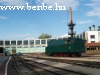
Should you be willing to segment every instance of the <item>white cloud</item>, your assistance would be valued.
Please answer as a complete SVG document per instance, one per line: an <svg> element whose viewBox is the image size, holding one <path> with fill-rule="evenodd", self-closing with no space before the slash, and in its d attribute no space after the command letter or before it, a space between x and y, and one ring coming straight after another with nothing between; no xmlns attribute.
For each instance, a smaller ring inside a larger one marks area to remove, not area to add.
<svg viewBox="0 0 100 75"><path fill-rule="evenodd" d="M30 33L27 33L23 34L16 34L15 37L23 37L28 36L32 36L32 34Z"/></svg>
<svg viewBox="0 0 100 75"><path fill-rule="evenodd" d="M96 16L100 17L100 0L91 0L91 3L85 4L88 6L91 8L92 8L92 10L88 12L87 11L87 16Z"/></svg>
<svg viewBox="0 0 100 75"><path fill-rule="evenodd" d="M23 34L18 34L7 36L10 38L26 38L30 37L34 38L34 36L35 34L30 33L27 33Z"/></svg>
<svg viewBox="0 0 100 75"><path fill-rule="evenodd" d="M29 38L31 37L25 39L30 40L36 39L34 38Z"/></svg>
<svg viewBox="0 0 100 75"><path fill-rule="evenodd" d="M0 0L0 3L4 5L26 5L24 4L28 1L26 0Z"/></svg>
<svg viewBox="0 0 100 75"><path fill-rule="evenodd" d="M67 38L71 36L67 34L66 34L62 35L58 38Z"/></svg>
<svg viewBox="0 0 100 75"><path fill-rule="evenodd" d="M87 6L94 7L100 5L100 0L90 0L90 3L86 4Z"/></svg>
<svg viewBox="0 0 100 75"><path fill-rule="evenodd" d="M8 19L8 18L4 16L0 16L0 19Z"/></svg>
<svg viewBox="0 0 100 75"><path fill-rule="evenodd" d="M78 24L84 24L93 22L93 20L80 20L82 21L77 21Z"/></svg>
<svg viewBox="0 0 100 75"><path fill-rule="evenodd" d="M37 0L37 4L45 3L46 5L50 6L50 5L54 7L55 7L55 3L57 3L59 5L66 6L66 8L72 7L73 8L77 8L77 7L80 3L79 4L79 0Z"/></svg>
<svg viewBox="0 0 100 75"><path fill-rule="evenodd" d="M25 33L21 34L11 34L3 36L6 37L2 39L9 40L31 40L36 39L36 35L38 34L30 33Z"/></svg>
<svg viewBox="0 0 100 75"><path fill-rule="evenodd" d="M87 16L96 16L100 17L100 7L95 7L95 9L94 7L92 11L91 9L91 11L87 13Z"/></svg>
<svg viewBox="0 0 100 75"><path fill-rule="evenodd" d="M28 3L32 5L37 4L38 5L42 5L40 4L45 3L48 7L50 5L54 7L56 6L55 3L57 3L57 4L62 6L66 6L66 8L73 7L71 8L76 9L80 3L81 0L0 0L0 3L4 5L17 5L26 6L26 3Z"/></svg>

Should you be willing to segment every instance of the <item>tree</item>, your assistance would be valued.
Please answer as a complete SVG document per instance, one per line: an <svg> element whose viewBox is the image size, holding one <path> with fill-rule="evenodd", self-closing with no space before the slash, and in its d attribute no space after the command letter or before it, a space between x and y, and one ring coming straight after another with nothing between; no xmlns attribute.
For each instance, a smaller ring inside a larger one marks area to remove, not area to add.
<svg viewBox="0 0 100 75"><path fill-rule="evenodd" d="M100 26L98 26L98 31L100 31Z"/></svg>
<svg viewBox="0 0 100 75"><path fill-rule="evenodd" d="M48 34L41 34L39 37L39 39L45 39L53 37L52 36Z"/></svg>

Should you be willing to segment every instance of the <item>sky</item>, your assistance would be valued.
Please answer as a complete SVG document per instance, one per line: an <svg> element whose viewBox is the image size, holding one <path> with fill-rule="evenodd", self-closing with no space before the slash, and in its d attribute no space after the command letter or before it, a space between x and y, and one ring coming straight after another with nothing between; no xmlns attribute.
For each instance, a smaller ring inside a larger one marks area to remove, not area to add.
<svg viewBox="0 0 100 75"><path fill-rule="evenodd" d="M76 25L74 28L74 31L76 31L76 34L82 33L83 31L87 31L89 26L95 25L96 27L99 26L100 22L100 0L0 0L0 40L6 40L29 39L37 39L42 33L46 33L52 35L53 38L56 38L61 37L67 35L68 35L69 29L67 25L68 25L69 21L69 7L72 7L73 16L73 23L77 24ZM48 10L50 9L44 10L28 10L27 6L32 6L30 7L37 6L42 6L42 3L44 3L44 5L48 7L50 6L54 9L56 8L56 4L55 4L56 2L58 6L65 6L66 10ZM11 10L13 9L2 10L2 6L24 6L24 9L26 10L17 10L19 9ZM26 4L27 2L28 4L28 5Z"/></svg>

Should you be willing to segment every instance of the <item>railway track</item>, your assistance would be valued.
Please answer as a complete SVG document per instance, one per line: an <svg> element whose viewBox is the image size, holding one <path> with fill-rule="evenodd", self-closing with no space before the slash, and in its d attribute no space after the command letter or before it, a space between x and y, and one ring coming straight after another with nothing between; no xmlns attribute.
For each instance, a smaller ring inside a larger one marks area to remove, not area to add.
<svg viewBox="0 0 100 75"><path fill-rule="evenodd" d="M17 66L15 58L13 56L13 61L14 67L16 71L16 73L17 75L21 75L17 68Z"/></svg>
<svg viewBox="0 0 100 75"><path fill-rule="evenodd" d="M24 60L20 59L17 57L17 62L15 59L15 63L17 64L15 64L17 68L18 75L58 75L58 74L51 72L45 70L38 67L34 66L31 65L26 63Z"/></svg>
<svg viewBox="0 0 100 75"><path fill-rule="evenodd" d="M87 75L87 74L79 72L77 72L73 71L60 68L49 65L44 64L42 63L36 62L29 60L24 59L27 63L33 66L35 66L43 69L51 72L56 73L53 75ZM49 74L45 74L48 75L49 75ZM40 61L41 61L41 60L40 59ZM43 75L44 75L44 74L43 73ZM50 75L51 75L52 74L50 74Z"/></svg>
<svg viewBox="0 0 100 75"><path fill-rule="evenodd" d="M87 67L100 69L100 62L96 62L88 61L77 60L73 60L67 59L69 60L65 59L60 59L54 58L56 59L52 58L48 58L42 57L44 58L40 57L31 57L34 58L39 59L48 60L56 62L66 63L76 65L83 66Z"/></svg>
<svg viewBox="0 0 100 75"><path fill-rule="evenodd" d="M14 58L12 56L11 59L9 63L8 64L7 71L7 75L18 75L18 73L15 65Z"/></svg>
<svg viewBox="0 0 100 75"><path fill-rule="evenodd" d="M56 68L67 72L70 72L69 75L75 75L76 72L76 75L79 75L77 74L82 75L98 75L100 73L100 69L87 67L83 66L75 65L71 64L63 63L59 61L60 62L56 61L58 62L54 61L48 60L33 58L24 58L25 61L30 64L31 63L33 65L37 64L36 65L45 69L46 68L52 69L55 70L53 68ZM46 66L40 66L41 64L44 65ZM64 71L63 73L60 75L63 75ZM58 71L61 72L63 71ZM54 67L52 68L50 67ZM35 63L34 64L34 62L35 62ZM73 73L75 74L72 74ZM66 74L65 73L65 75L66 75Z"/></svg>
<svg viewBox="0 0 100 75"><path fill-rule="evenodd" d="M28 63L32 65L40 68L50 72L54 73L54 75L67 75L65 74L70 75L87 75L87 74L76 72L63 69L55 67L48 65L43 64L30 61ZM49 74L45 74L48 75L49 75ZM43 75L44 75L44 74L43 73ZM52 74L50 74L50 75L51 75Z"/></svg>
<svg viewBox="0 0 100 75"><path fill-rule="evenodd" d="M12 56L13 63L12 61L14 68L12 68L16 70L12 73L8 74L9 75L85 75L85 74L73 72L74 71L68 71L63 69L57 68L50 66L39 63L35 63L37 62L23 60L23 59L16 56L14 56L13 58Z"/></svg>
<svg viewBox="0 0 100 75"><path fill-rule="evenodd" d="M26 65L21 61L22 60L17 57L15 55L13 58L14 64L13 62L17 75L34 75L32 74L37 75L34 71L33 71Z"/></svg>

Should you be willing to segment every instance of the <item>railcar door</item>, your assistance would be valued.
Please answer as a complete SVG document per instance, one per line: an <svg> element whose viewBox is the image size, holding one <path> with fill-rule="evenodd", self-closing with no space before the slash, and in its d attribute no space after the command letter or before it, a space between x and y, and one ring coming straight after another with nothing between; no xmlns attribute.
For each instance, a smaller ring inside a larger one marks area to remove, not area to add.
<svg viewBox="0 0 100 75"><path fill-rule="evenodd" d="M12 54L16 54L16 48L12 48Z"/></svg>

